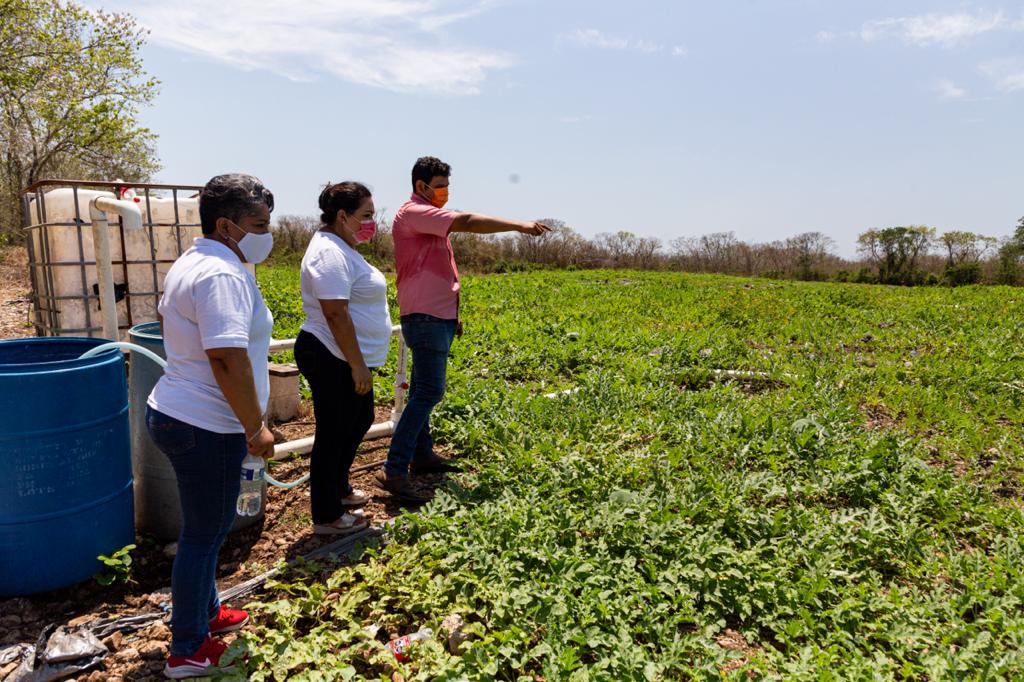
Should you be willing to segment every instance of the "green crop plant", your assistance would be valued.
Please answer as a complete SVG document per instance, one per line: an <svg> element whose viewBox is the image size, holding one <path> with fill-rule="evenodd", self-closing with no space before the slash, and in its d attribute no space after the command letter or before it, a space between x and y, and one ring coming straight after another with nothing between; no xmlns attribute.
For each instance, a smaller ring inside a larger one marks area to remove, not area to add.
<svg viewBox="0 0 1024 682"><path fill-rule="evenodd" d="M1024 679L1024 548L1023 543L1024 307L1019 290L1004 287L918 288L772 281L666 273L545 271L463 278L465 336L454 346L447 395L434 414L436 437L461 455L467 466L420 513L399 518L386 545L368 548L357 561L328 574L298 569L270 587L253 606L254 623L231 648L232 678L259 680L389 679L394 668L408 680L700 680ZM363 628L370 624L401 634L429 626L438 634L399 664ZM285 336L283 309L297 306L297 277L264 269L260 281ZM470 638L457 656L446 649L439 623L451 613L461 614Z"/></svg>

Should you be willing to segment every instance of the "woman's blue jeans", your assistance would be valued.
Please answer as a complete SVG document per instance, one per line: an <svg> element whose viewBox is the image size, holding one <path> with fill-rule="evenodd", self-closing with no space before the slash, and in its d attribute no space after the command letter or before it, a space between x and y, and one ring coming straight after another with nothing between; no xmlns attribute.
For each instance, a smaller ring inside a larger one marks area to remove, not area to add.
<svg viewBox="0 0 1024 682"><path fill-rule="evenodd" d="M209 632L208 621L218 614L220 606L215 578L219 551L235 520L237 499L240 489L240 471L247 449L244 434L219 434L192 426L147 406L146 423L153 443L168 457L176 474L183 516L183 523L172 571L171 656L190 656L199 649Z"/></svg>

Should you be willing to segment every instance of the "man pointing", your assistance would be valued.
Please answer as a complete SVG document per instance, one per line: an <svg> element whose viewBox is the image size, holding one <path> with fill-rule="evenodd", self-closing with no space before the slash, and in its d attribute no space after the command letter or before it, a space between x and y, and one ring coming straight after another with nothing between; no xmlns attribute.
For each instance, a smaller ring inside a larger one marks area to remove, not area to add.
<svg viewBox="0 0 1024 682"><path fill-rule="evenodd" d="M542 223L512 221L471 213L455 212L443 209L448 199L450 166L434 157L422 157L415 162L412 171L412 196L396 213L392 228L397 272L397 294L403 337L412 354L412 377L408 401L394 432L384 471L377 475L378 484L397 498L419 503L429 499L411 486L408 473L433 473L459 470L434 452L429 423L432 410L444 395L448 356L454 337L461 334L459 311L460 280L449 235L453 232L484 234L516 232L537 237L551 229Z"/></svg>

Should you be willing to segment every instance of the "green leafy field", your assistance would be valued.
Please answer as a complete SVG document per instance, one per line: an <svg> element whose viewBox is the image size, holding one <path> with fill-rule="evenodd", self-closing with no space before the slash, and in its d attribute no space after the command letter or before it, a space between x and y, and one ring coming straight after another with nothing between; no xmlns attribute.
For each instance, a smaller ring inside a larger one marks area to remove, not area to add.
<svg viewBox="0 0 1024 682"><path fill-rule="evenodd" d="M237 645L236 677L256 679L389 679L394 659L362 631L371 622L401 633L438 625L449 613L460 613L474 636L460 657L447 654L440 636L417 649L411 663L397 665L407 680L893 679L1024 679L1024 552L1021 544L1024 449L1024 308L1021 290L1008 288L904 289L857 285L783 283L710 276L592 271L533 273L465 279L463 300L467 334L454 348L447 398L435 414L435 432L472 466L419 515L400 518L388 546L366 551L358 563L323 578L315 569L295 571L254 608L256 623ZM293 334L302 320L295 273L265 268L260 274L282 335ZM768 375L732 381L712 369L764 372ZM572 388L577 391L546 399L542 394Z"/></svg>

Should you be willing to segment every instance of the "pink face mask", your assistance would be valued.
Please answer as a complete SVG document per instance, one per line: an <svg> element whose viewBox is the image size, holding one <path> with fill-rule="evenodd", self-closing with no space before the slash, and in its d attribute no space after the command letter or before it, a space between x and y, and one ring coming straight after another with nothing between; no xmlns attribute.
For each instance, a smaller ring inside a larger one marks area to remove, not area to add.
<svg viewBox="0 0 1024 682"><path fill-rule="evenodd" d="M376 223L372 220L367 220L360 223L360 229L354 234L354 238L357 243L363 243L369 241L374 235L376 231Z"/></svg>

